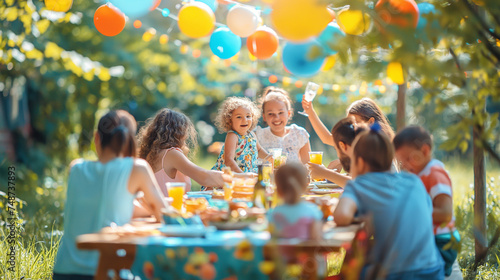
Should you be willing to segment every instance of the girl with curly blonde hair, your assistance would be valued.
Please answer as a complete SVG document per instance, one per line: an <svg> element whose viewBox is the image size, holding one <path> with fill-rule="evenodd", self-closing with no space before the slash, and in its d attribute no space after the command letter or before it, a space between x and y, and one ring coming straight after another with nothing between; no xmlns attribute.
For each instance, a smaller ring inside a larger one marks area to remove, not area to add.
<svg viewBox="0 0 500 280"><path fill-rule="evenodd" d="M258 109L254 103L247 98L237 97L228 97L219 108L215 123L220 132L227 132L226 139L213 170L220 170L225 166L230 167L232 171L237 173L250 172L257 172L257 158L259 157L267 159L271 156L265 150L261 148L257 141L255 134L251 131L256 127L260 114Z"/></svg>
<svg viewBox="0 0 500 280"><path fill-rule="evenodd" d="M265 88L259 103L262 111L263 120L268 126L264 128L257 127L256 132L257 137L263 148L267 149L276 148L281 148L283 153L287 158L287 162L300 162L304 164L309 162L309 153L311 150L308 132L304 128L294 124L288 125L293 115L293 111L292 102L288 93L283 89L272 86Z"/></svg>
<svg viewBox="0 0 500 280"><path fill-rule="evenodd" d="M164 195L168 196L166 185L167 182L186 182L186 191L191 190L191 178L201 185L209 187L223 187L223 181L221 173L216 171L206 170L192 163L186 156L191 149L196 146L196 132L192 123L188 117L182 113L165 108L160 110L155 117L148 119L145 125L140 129L138 139L140 149L139 156L147 161L152 167L155 173L156 178Z"/></svg>

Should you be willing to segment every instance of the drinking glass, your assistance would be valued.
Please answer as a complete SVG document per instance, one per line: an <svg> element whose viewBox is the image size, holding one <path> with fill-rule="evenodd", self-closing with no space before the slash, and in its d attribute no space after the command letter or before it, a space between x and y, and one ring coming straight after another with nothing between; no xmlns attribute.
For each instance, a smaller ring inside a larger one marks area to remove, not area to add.
<svg viewBox="0 0 500 280"><path fill-rule="evenodd" d="M224 182L224 200L229 201L233 200L232 199L233 190L233 186L232 182Z"/></svg>
<svg viewBox="0 0 500 280"><path fill-rule="evenodd" d="M182 211L183 201L186 184L187 183L175 182L167 182L166 185L168 193L168 196L172 198L173 199L172 204L173 207L180 211Z"/></svg>
<svg viewBox="0 0 500 280"><path fill-rule="evenodd" d="M322 164L322 160L323 152L321 151L311 151L313 152L309 152L310 162L316 164L320 165ZM319 182L324 180L323 179L314 179L315 182Z"/></svg>
<svg viewBox="0 0 500 280"><path fill-rule="evenodd" d="M311 102L312 102L318 91L320 86L317 84L312 82L308 82L304 95L305 100ZM300 110L298 113L308 117L308 114L304 111L300 112Z"/></svg>

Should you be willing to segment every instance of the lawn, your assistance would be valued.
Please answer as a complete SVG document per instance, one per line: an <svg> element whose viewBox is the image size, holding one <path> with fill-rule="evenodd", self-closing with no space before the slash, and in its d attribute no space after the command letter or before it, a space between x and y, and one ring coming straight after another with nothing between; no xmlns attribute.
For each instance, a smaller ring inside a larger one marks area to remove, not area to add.
<svg viewBox="0 0 500 280"><path fill-rule="evenodd" d="M62 207L54 208L54 205L63 205L63 196L60 192L64 189L65 181L64 174L53 175L57 180L45 179L42 186L38 186L34 192L30 192L29 196L35 196L39 199L28 199L27 193L18 195L24 200L38 201L20 210L25 213L22 227L19 232L20 236L17 241L16 264L17 270L13 276L6 278L7 258L5 253L0 255L0 279L22 279L50 279L54 260L61 235L62 225L61 213ZM462 160L457 157L444 160L453 182L455 211L457 226L463 238L461 251L459 255L459 264L464 270L465 279L500 279L500 247L498 243L490 252L487 263L477 269L477 276L471 269L474 258L474 243L472 234L473 214L473 173L471 162ZM500 174L499 165L487 164L488 197L489 229L487 238L491 239L495 224L494 216L500 217L500 208L498 203ZM210 168L216 160L215 156L208 156L195 160L203 167ZM329 258L330 272L338 271L342 256L338 256ZM6 240L6 227L2 227L0 242L0 252L6 252L9 245ZM198 189L199 185L194 182L193 189ZM31 209L37 203L38 211ZM6 202L2 196L2 209ZM2 212L2 221L6 213Z"/></svg>

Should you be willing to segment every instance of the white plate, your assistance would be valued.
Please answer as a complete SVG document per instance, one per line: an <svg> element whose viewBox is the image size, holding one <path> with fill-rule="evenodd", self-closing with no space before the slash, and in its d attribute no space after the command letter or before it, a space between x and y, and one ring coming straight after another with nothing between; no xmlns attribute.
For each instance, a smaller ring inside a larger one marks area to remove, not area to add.
<svg viewBox="0 0 500 280"><path fill-rule="evenodd" d="M159 227L160 232L165 235L175 237L201 237L205 236L207 232L213 231L217 230L215 229L216 228L211 226L207 227L203 225L163 225L160 229Z"/></svg>
<svg viewBox="0 0 500 280"><path fill-rule="evenodd" d="M340 186L334 183L327 183L329 182L321 183L319 182L314 184L319 188L341 188Z"/></svg>
<svg viewBox="0 0 500 280"><path fill-rule="evenodd" d="M342 191L338 189L331 189L325 188L327 189L311 189L310 192L317 194L328 194L337 193L341 193Z"/></svg>

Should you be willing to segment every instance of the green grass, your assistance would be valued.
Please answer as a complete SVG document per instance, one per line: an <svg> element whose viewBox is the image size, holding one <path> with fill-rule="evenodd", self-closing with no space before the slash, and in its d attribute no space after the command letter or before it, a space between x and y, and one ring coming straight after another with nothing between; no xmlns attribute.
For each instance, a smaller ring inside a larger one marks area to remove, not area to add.
<svg viewBox="0 0 500 280"><path fill-rule="evenodd" d="M16 262L16 272L12 275L6 275L7 259L6 253L8 244L6 238L5 226L1 226L0 236L0 279L51 279L52 270L60 239L60 230L62 230L62 208L64 195L61 195L61 184L65 184L65 174L49 174L55 179L49 185L45 179L42 183L35 184L30 181L28 185L37 191L19 193L19 197L33 202L21 209L25 214L17 243ZM463 270L465 279L500 279L500 245L492 249L486 263L475 271L471 270L474 257L474 241L472 232L473 218L473 172L471 162L456 158L451 158L444 161L453 182L454 196L454 206L457 226L462 236L462 249L459 255L459 263ZM491 239L492 233L498 224L496 218L500 216L499 196L500 192L500 169L498 165L487 164L488 198L488 238ZM329 255L328 262L330 275L337 274L342 263L343 254ZM193 161L205 168L210 169L216 161L216 156L200 156ZM5 198L0 196L0 204L5 206ZM199 185L193 182L193 190L199 189ZM3 221L5 213L0 212Z"/></svg>

